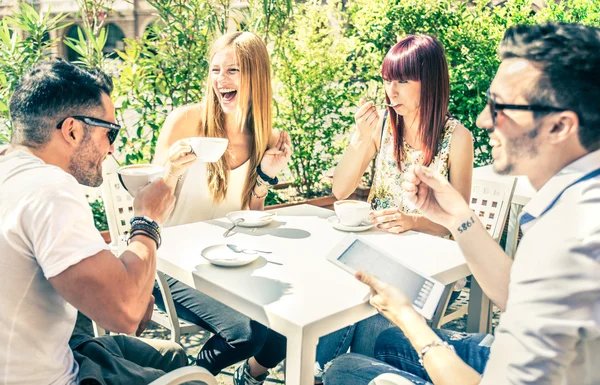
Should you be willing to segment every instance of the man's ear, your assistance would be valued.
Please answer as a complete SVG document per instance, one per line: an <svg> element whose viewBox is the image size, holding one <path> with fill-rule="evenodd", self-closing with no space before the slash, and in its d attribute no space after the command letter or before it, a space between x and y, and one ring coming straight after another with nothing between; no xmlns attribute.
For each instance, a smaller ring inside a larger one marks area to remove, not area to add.
<svg viewBox="0 0 600 385"><path fill-rule="evenodd" d="M60 131L65 142L72 146L77 147L83 138L85 134L83 124L78 124L76 120L72 118L67 118L62 124Z"/></svg>
<svg viewBox="0 0 600 385"><path fill-rule="evenodd" d="M554 119L554 124L550 131L548 136L550 143L555 144L559 144L571 139L573 135L577 136L579 129L579 119L576 113L572 111L565 111L558 114L558 119Z"/></svg>

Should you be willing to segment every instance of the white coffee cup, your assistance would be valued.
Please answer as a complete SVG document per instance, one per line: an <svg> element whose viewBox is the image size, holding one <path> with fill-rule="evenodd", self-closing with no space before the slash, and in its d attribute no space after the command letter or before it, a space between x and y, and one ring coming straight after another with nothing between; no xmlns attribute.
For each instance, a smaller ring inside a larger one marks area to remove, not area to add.
<svg viewBox="0 0 600 385"><path fill-rule="evenodd" d="M135 165L131 165L120 167L117 171L118 177L123 187L134 197L135 197L139 189L149 184L154 180L163 176L165 171L164 166L148 164L137 164Z"/></svg>
<svg viewBox="0 0 600 385"><path fill-rule="evenodd" d="M346 226L358 226L366 219L370 212L370 204L366 202L354 200L341 200L334 203L334 208L336 215L342 224Z"/></svg>
<svg viewBox="0 0 600 385"><path fill-rule="evenodd" d="M189 142L193 150L197 156L198 161L203 162L217 162L227 149L228 139L224 138L208 137L194 137L187 139Z"/></svg>

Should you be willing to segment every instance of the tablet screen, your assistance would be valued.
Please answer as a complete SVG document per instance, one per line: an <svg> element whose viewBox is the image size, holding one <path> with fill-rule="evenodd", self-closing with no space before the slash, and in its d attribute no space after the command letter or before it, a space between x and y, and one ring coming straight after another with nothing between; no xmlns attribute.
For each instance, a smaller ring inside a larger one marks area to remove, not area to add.
<svg viewBox="0 0 600 385"><path fill-rule="evenodd" d="M376 249L358 239L357 238L337 259L354 270L362 269L377 276L381 280L394 286L401 290L412 302L417 307L422 309L435 284L417 273L405 267L398 261L387 256Z"/></svg>

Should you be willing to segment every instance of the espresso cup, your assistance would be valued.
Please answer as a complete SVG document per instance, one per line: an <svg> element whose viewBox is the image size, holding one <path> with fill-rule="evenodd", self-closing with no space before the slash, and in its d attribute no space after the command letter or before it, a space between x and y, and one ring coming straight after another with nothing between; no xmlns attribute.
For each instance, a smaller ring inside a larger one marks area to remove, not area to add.
<svg viewBox="0 0 600 385"><path fill-rule="evenodd" d="M192 138L188 138L189 143L197 157L198 161L203 162L217 162L227 149L228 139L224 138L208 137L194 137Z"/></svg>
<svg viewBox="0 0 600 385"><path fill-rule="evenodd" d="M334 208L336 215L340 221L341 225L349 226L353 227L358 226L366 219L370 212L370 204L366 202L354 200L342 200L334 202Z"/></svg>
<svg viewBox="0 0 600 385"><path fill-rule="evenodd" d="M163 176L165 170L163 166L148 164L137 164L135 165L131 165L120 167L117 171L119 180L124 188L134 197L135 197L139 189L149 184L154 180Z"/></svg>

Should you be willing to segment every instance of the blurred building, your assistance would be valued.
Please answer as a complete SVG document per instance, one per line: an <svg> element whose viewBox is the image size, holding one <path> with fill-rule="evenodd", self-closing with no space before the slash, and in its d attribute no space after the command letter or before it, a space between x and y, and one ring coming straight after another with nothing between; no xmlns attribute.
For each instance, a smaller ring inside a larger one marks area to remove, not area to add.
<svg viewBox="0 0 600 385"><path fill-rule="evenodd" d="M113 5L112 10L108 15L104 24L108 33L106 45L104 50L107 54L117 49L122 50L124 46L124 39L141 37L149 26L157 20L156 11L146 0L116 0ZM61 43L55 49L55 55L74 61L78 55L62 42L64 37L70 37L77 38L77 26L82 23L77 14L78 8L76 1L70 0L26 0L29 4L35 7L38 12L54 14L65 13L69 15L63 22L73 22L71 26L61 30L51 32L50 38L61 38ZM4 16L9 15L18 8L18 2L24 0L0 0L0 19ZM234 0L232 6L238 8L247 6L246 0Z"/></svg>

